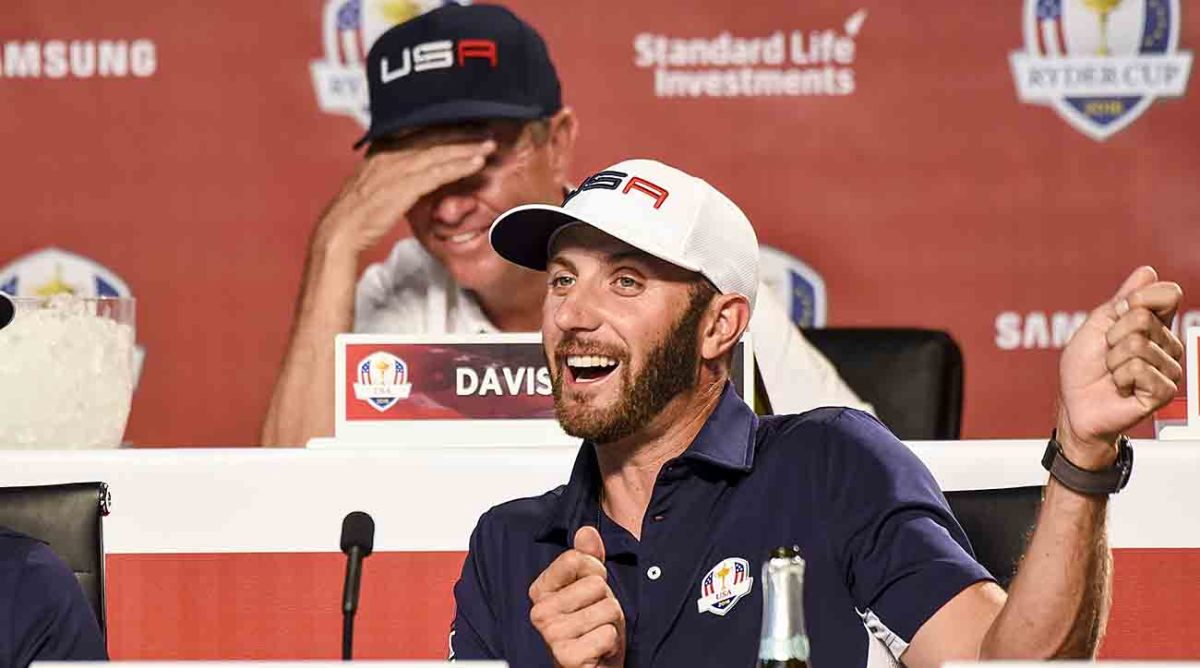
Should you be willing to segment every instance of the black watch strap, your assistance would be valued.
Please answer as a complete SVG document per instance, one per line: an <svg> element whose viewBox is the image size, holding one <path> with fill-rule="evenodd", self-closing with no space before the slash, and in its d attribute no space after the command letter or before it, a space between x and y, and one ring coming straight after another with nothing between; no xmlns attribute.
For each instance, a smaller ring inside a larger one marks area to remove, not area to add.
<svg viewBox="0 0 1200 668"><path fill-rule="evenodd" d="M1056 430L1052 434L1042 459L1042 465L1053 477L1066 487L1082 494L1095 495L1106 495L1118 493L1127 485L1133 467L1133 450L1127 436L1122 435L1118 440L1118 455L1112 467L1099 471L1092 471L1080 468L1067 459L1060 444L1056 439Z"/></svg>

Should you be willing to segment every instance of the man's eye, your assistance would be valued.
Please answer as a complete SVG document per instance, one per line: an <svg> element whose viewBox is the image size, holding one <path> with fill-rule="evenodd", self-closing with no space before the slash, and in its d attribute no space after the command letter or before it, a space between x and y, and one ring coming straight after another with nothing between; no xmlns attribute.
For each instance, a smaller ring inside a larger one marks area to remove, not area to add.
<svg viewBox="0 0 1200 668"><path fill-rule="evenodd" d="M574 282L574 277L567 275L560 275L552 277L551 281L551 288L563 288L570 287Z"/></svg>
<svg viewBox="0 0 1200 668"><path fill-rule="evenodd" d="M637 280L628 276L622 276L617 278L616 282L618 286L623 289L635 289L639 284Z"/></svg>

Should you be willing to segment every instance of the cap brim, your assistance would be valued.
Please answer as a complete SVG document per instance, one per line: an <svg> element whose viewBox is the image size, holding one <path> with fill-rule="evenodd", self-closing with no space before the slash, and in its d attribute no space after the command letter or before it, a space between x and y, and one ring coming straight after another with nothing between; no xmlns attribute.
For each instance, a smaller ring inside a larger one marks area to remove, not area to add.
<svg viewBox="0 0 1200 668"><path fill-rule="evenodd" d="M567 212L562 207L540 204L530 204L513 208L498 217L491 227L489 238L492 246L500 256L514 264L539 271L545 271L548 263L548 245L555 232L572 222L585 222Z"/></svg>
<svg viewBox="0 0 1200 668"><path fill-rule="evenodd" d="M702 273L699 267L679 260L663 250L636 238L630 231L619 226L585 218L572 214L563 207L543 204L533 204L515 207L497 218L490 230L490 242L495 251L503 258L514 264L539 271L546 271L549 258L549 245L556 232L571 223L581 223L592 227L639 250L685 270Z"/></svg>
<svg viewBox="0 0 1200 668"><path fill-rule="evenodd" d="M474 100L452 100L424 107L410 114L378 123L373 121L368 131L354 145L354 149L358 149L367 143L405 129L460 122L494 120L534 120L543 116L542 109L538 106Z"/></svg>

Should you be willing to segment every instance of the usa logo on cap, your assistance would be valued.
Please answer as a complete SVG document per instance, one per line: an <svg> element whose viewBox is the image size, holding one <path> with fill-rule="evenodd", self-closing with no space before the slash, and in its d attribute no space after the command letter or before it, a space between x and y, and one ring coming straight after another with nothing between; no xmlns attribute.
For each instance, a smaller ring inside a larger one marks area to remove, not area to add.
<svg viewBox="0 0 1200 668"><path fill-rule="evenodd" d="M309 64L319 107L326 113L353 117L365 128L370 122L365 64L366 55L379 36L391 27L427 12L448 4L467 4L466 0L457 1L451 0L327 0L324 7L322 36L324 57Z"/></svg>

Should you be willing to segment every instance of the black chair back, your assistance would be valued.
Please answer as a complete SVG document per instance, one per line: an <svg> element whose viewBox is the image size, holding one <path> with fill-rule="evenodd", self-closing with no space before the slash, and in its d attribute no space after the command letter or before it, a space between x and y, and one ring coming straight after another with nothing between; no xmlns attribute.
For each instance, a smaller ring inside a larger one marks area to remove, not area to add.
<svg viewBox="0 0 1200 668"><path fill-rule="evenodd" d="M954 440L959 438L962 412L963 360L959 347L946 332L904 328L827 328L803 330L804 336L828 358L848 385L864 400L872 404L878 417L900 438L906 440Z"/></svg>
<svg viewBox="0 0 1200 668"><path fill-rule="evenodd" d="M106 633L104 583L104 560L102 518L109 513L110 497L106 483L98 482L0 488L0 524L45 542L72 569L95 613L102 633Z"/></svg>
<svg viewBox="0 0 1200 668"><path fill-rule="evenodd" d="M994 576L1001 586L1007 589L1014 575L1036 521L1043 490L1041 486L944 492L946 499L970 541L978 561Z"/></svg>

